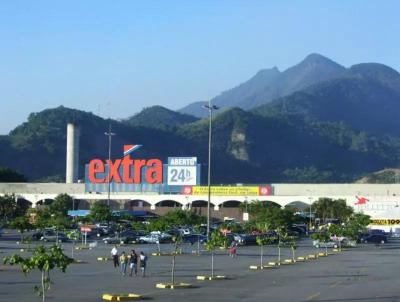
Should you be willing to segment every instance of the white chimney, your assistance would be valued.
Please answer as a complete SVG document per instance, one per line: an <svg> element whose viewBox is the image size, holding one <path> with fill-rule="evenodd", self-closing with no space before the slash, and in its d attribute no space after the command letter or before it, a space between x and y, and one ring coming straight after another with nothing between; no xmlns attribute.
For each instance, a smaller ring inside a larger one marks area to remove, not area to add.
<svg viewBox="0 0 400 302"><path fill-rule="evenodd" d="M66 183L76 183L78 180L79 158L79 128L70 122L67 126L67 130L66 161Z"/></svg>

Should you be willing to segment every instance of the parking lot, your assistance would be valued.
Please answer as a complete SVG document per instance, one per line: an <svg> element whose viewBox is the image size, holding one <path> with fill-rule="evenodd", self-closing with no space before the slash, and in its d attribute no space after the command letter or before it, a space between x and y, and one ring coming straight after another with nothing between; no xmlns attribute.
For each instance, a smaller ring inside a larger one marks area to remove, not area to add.
<svg viewBox="0 0 400 302"><path fill-rule="evenodd" d="M215 273L228 276L230 280L212 281L196 281L196 275L209 274L211 261L208 253L204 251L200 256L195 254L196 246L187 244L182 247L184 254L176 256L176 281L192 283L195 288L172 290L155 289L155 283L170 281L172 256L151 256L157 249L155 245L128 245L119 247L119 251L128 252L132 249L143 251L149 255L147 278L123 276L113 266L111 261L99 262L96 257L109 256L112 246L102 243L90 250L75 250L75 258L86 262L81 264L72 264L65 275L57 271L52 272L53 284L48 294L49 301L101 301L102 293L120 293L133 292L158 301L336 301L400 301L399 291L400 241L391 241L383 246L365 245L326 257L292 265L283 265L279 268L254 271L249 270L249 265L260 264L259 246L244 246L239 248L237 258L230 258L226 251L218 250L215 259ZM39 283L39 273L32 273L26 277L16 267L0 266L0 301L41 301L33 292L33 286ZM20 251L21 246L4 236L0 242L1 257L15 253L28 254ZM296 257L317 252L308 238L298 242ZM277 248L269 245L265 251L265 262L277 260ZM64 252L70 256L72 247L71 243L63 243ZM291 249L282 249L282 259L291 258ZM162 251L170 251L173 245L161 244Z"/></svg>

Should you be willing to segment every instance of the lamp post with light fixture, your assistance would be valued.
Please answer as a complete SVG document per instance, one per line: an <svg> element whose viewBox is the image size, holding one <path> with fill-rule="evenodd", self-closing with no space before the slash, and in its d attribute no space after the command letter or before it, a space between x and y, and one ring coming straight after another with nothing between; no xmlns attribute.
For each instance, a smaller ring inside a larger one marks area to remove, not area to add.
<svg viewBox="0 0 400 302"><path fill-rule="evenodd" d="M110 193L111 189L110 174L110 168L111 156L112 138L112 136L116 135L112 131L111 122L109 122L109 127L108 132L103 133L107 136L108 136L108 175L107 179L108 185L108 195L107 204L109 208L110 206Z"/></svg>
<svg viewBox="0 0 400 302"><path fill-rule="evenodd" d="M207 213L207 239L209 239L210 233L210 216L211 186L211 153L212 133L212 116L213 110L217 110L220 108L216 106L211 104L211 100L209 100L208 105L204 105L203 108L207 109L209 112L209 125L208 146L208 192Z"/></svg>

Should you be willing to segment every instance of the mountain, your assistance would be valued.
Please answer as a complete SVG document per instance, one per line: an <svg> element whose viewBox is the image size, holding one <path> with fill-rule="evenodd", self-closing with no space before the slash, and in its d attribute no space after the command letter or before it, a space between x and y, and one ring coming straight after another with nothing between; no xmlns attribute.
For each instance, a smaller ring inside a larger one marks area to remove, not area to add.
<svg viewBox="0 0 400 302"><path fill-rule="evenodd" d="M364 63L351 66L348 72L351 76L364 78L379 82L381 84L386 87L390 88L400 94L400 74L395 70L385 65L377 63Z"/></svg>
<svg viewBox="0 0 400 302"><path fill-rule="evenodd" d="M203 106L208 104L208 102L204 101L200 101L198 102L194 102L178 110L178 112L185 114L191 115L200 118L204 118L208 117L208 111L203 108Z"/></svg>
<svg viewBox="0 0 400 302"><path fill-rule="evenodd" d="M340 77L345 73L346 69L342 66L323 56L318 54L310 54L300 63L282 72L279 71L276 67L259 71L255 76L240 85L222 93L211 100L212 103L222 108L237 107L247 110L267 103L274 99L284 96L303 89L317 83ZM179 111L189 113L196 116L205 116L200 107L193 103Z"/></svg>
<svg viewBox="0 0 400 302"><path fill-rule="evenodd" d="M301 63L283 72L274 68L260 72L248 82L229 92L229 99L240 102L247 98L247 104L256 104L267 97L275 98L248 111L240 108L225 107L213 116L212 167L212 184L235 183L309 182L351 182L365 175L387 168L400 168L400 120L397 115L400 110L400 74L390 67L375 63L364 63L345 68L319 55L310 55ZM207 172L209 121L167 109L160 106L153 106L123 121L106 120L87 112L60 107L31 114L26 122L17 127L6 136L0 136L0 166L9 167L27 176L29 180L62 180L65 174L66 128L68 122L73 122L81 127L80 166L80 176L83 177L84 164L93 158L107 158L108 140L104 133L111 126L114 133L112 144L112 158L121 157L123 144L140 144L144 146L135 155L145 158L156 157L166 161L168 156L197 156L202 166L202 179L205 184ZM196 104L198 108L207 114L200 104Z"/></svg>
<svg viewBox="0 0 400 302"><path fill-rule="evenodd" d="M7 136L0 137L0 166L10 167L27 176L30 181L47 180L61 180L65 178L66 134L67 123L73 122L80 127L80 148L79 155L80 161L79 174L83 178L84 170L84 163L88 163L92 158L100 158L104 159L108 157L108 139L103 133L108 130L110 124L115 135L112 140L112 158L122 157L123 144L141 144L146 147L136 152L144 158L155 156L166 160L163 154L180 155L181 149L191 145L183 138L177 138L173 131L152 128L128 126L122 122L111 120L106 120L87 112L61 107L48 109L38 113L33 113L29 116L28 121L17 127Z"/></svg>
<svg viewBox="0 0 400 302"><path fill-rule="evenodd" d="M389 135L400 136L400 119L398 118L400 110L400 74L395 70L380 64L360 64L350 67L341 78L334 79L317 84L257 108L253 111L265 116L279 112L285 114L299 115L306 119L333 122L341 122L347 125L355 131L364 131L376 135Z"/></svg>
<svg viewBox="0 0 400 302"><path fill-rule="evenodd" d="M356 181L356 183L399 183L400 181L400 169L383 169L385 170L378 171L365 176L362 178Z"/></svg>
<svg viewBox="0 0 400 302"><path fill-rule="evenodd" d="M173 128L187 123L191 123L199 119L190 115L177 112L166 108L161 106L152 106L144 109L139 113L123 121L126 124L132 126L140 127L157 128L162 129Z"/></svg>
<svg viewBox="0 0 400 302"><path fill-rule="evenodd" d="M280 113L264 115L235 108L221 113L213 119L212 170L212 184L234 183L307 182L348 182L368 173L396 165L400 162L400 138L393 137L389 140L354 131L343 124L306 120L302 116ZM168 156L197 156L202 166L202 182L206 183L208 146L208 121L205 119L161 129L154 128L152 124L136 126L132 126L124 122L105 120L90 113L61 107L29 115L28 121L13 130L9 136L0 137L0 165L15 169L28 177L30 181L45 180L62 180L65 174L66 126L68 122L75 122L80 128L81 133L80 146L80 177L83 178L84 164L93 158L107 158L108 140L104 134L110 123L115 134L112 141L112 158L122 157L122 148L124 144L142 144L143 148L137 151L137 156L144 158L158 157L166 162Z"/></svg>

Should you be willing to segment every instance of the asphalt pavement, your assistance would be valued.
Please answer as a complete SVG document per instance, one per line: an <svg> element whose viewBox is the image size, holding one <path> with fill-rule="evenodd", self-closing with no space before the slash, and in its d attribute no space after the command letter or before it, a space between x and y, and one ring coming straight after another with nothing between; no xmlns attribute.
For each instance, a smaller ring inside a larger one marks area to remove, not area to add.
<svg viewBox="0 0 400 302"><path fill-rule="evenodd" d="M195 276L210 274L211 256L203 250L200 256L196 255L197 246L186 245L182 247L184 254L176 256L176 281L190 283L195 287L188 289L170 290L154 288L157 282L170 282L172 256L150 256L158 248L154 245L134 245L120 246L118 250L128 252L132 249L143 251L149 255L147 277L122 276L113 266L111 261L99 262L96 257L110 256L111 245L100 243L92 250L75 250L75 258L86 262L81 264L72 264L65 274L57 271L52 272L53 284L48 294L48 301L99 302L103 293L125 293L130 292L142 294L149 299L156 301L306 301L400 301L399 273L400 269L400 241L391 241L384 246L364 245L338 253L317 259L291 265L282 265L278 268L253 271L249 269L249 265L258 265L260 261L260 248L256 246L239 247L237 258L230 258L225 250L217 250L215 258L215 274L228 276L230 280L210 281L197 281ZM0 301L17 301L24 302L41 301L33 292L33 286L39 285L40 276L37 272L24 276L17 267L0 265ZM17 252L23 255L30 255L26 252L20 252L21 246L6 236L0 239L0 258ZM303 256L317 252L308 238L299 241L295 256ZM267 246L265 250L264 262L277 261L277 246ZM282 259L291 258L291 249L282 249ZM71 243L67 243L62 245L66 254L71 255L72 249ZM162 244L161 249L165 252L173 250L171 244Z"/></svg>

